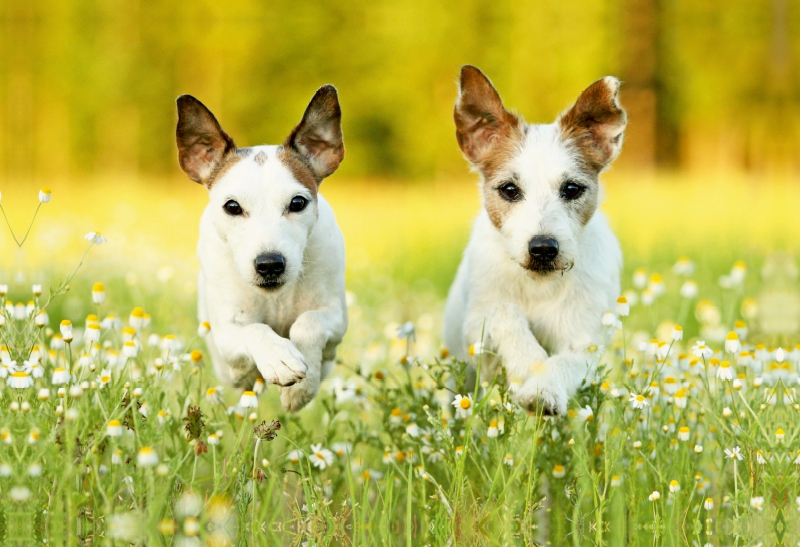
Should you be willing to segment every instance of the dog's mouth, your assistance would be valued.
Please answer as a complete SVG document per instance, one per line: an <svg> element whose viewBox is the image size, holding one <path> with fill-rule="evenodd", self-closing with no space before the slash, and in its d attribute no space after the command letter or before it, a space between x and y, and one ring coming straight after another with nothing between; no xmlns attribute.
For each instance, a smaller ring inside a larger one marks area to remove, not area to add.
<svg viewBox="0 0 800 547"><path fill-rule="evenodd" d="M284 285L285 281L278 277L263 277L256 282L256 286L264 290L269 291L274 291L278 289Z"/></svg>
<svg viewBox="0 0 800 547"><path fill-rule="evenodd" d="M560 272L562 276L574 267L574 262L564 263L557 260L555 261L540 261L531 259L525 264L520 265L530 273L545 276L556 272Z"/></svg>

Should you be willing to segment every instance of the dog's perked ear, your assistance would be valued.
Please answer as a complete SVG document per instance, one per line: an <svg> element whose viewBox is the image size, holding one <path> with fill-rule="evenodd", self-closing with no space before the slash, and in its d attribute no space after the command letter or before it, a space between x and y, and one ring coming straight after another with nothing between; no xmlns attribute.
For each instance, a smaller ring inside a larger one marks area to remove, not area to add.
<svg viewBox="0 0 800 547"><path fill-rule="evenodd" d="M559 118L558 123L565 140L570 140L577 146L588 166L598 173L615 159L622 147L623 135L626 124L626 114L617 101L620 82L617 78L608 76L593 83L581 94L573 106Z"/></svg>
<svg viewBox="0 0 800 547"><path fill-rule="evenodd" d="M284 142L284 146L293 150L305 159L313 172L320 180L330 175L336 170L343 159L345 154L341 126L341 111L336 88L331 85L325 85L318 89L308 106L301 120Z"/></svg>
<svg viewBox="0 0 800 547"><path fill-rule="evenodd" d="M179 155L179 163L181 167L191 180L208 186L223 163L228 154L235 152L236 148L234 141L228 134L224 132L214 116L199 100L189 95L182 95L177 100L178 120L176 128L176 139Z"/></svg>
<svg viewBox="0 0 800 547"><path fill-rule="evenodd" d="M514 135L520 131L521 121L516 115L506 110L498 93L489 80L478 68L466 64L461 70L459 92L454 111L454 117L458 144L467 159L474 164L479 165L485 161L492 150L499 144L510 139Z"/></svg>

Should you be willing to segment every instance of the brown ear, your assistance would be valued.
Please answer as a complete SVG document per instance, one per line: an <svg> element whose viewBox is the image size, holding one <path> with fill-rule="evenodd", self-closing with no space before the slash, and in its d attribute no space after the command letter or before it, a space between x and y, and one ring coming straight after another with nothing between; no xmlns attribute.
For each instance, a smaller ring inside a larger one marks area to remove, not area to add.
<svg viewBox="0 0 800 547"><path fill-rule="evenodd" d="M498 93L489 80L478 68L466 64L461 70L458 96L455 107L454 114L458 144L468 160L474 164L481 164L496 144L511 137L520 130L521 120L514 114L506 110Z"/></svg>
<svg viewBox="0 0 800 547"><path fill-rule="evenodd" d="M617 78L608 76L593 83L581 94L573 106L559 118L558 123L565 139L569 139L575 143L589 166L599 172L615 159L622 147L623 135L626 124L626 114L617 101L620 82Z"/></svg>
<svg viewBox="0 0 800 547"><path fill-rule="evenodd" d="M308 163L313 172L320 180L330 175L336 170L343 159L345 153L341 128L341 112L336 88L331 85L325 85L318 89L308 106L301 120L284 142L284 146L292 149L301 155Z"/></svg>
<svg viewBox="0 0 800 547"><path fill-rule="evenodd" d="M182 95L177 100L178 120L176 130L176 140L179 153L179 163L181 167L191 180L207 185L222 164L225 157L236 149L233 139L223 131L215 117L199 100L189 95Z"/></svg>

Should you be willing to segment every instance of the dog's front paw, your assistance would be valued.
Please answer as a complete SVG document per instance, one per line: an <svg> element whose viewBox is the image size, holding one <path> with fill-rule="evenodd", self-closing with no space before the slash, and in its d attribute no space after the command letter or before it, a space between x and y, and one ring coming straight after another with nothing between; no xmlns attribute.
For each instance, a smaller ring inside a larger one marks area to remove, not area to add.
<svg viewBox="0 0 800 547"><path fill-rule="evenodd" d="M304 356L295 346L292 342L284 338L279 338L266 346L259 355L256 355L256 365L263 378L267 381L282 386L291 386L301 381L306 377L307 367Z"/></svg>
<svg viewBox="0 0 800 547"><path fill-rule="evenodd" d="M314 397L318 393L320 383L319 378L309 375L302 381L294 385L280 388L280 398L283 409L289 412L297 412L306 406Z"/></svg>
<svg viewBox="0 0 800 547"><path fill-rule="evenodd" d="M533 377L528 379L517 389L512 393L512 400L525 409L531 412L540 412L544 415L562 415L566 413L569 398L566 388L558 383L546 378Z"/></svg>

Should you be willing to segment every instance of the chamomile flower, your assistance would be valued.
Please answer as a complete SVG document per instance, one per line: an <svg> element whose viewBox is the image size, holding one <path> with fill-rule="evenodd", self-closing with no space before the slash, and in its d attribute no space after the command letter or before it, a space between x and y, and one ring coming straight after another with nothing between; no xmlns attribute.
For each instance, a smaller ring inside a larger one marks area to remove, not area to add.
<svg viewBox="0 0 800 547"><path fill-rule="evenodd" d="M709 358L713 356L714 352L701 340L696 343L692 348L692 352L696 357L701 358Z"/></svg>
<svg viewBox="0 0 800 547"><path fill-rule="evenodd" d="M97 282L93 284L92 293L92 298L94 303L98 305L103 303L105 299L105 288L103 283Z"/></svg>
<svg viewBox="0 0 800 547"><path fill-rule="evenodd" d="M452 404L456 409L456 417L463 419L468 418L472 413L472 409L473 403L471 394L464 396L457 394Z"/></svg>
<svg viewBox="0 0 800 547"><path fill-rule="evenodd" d="M750 501L750 505L752 509L757 510L755 511L760 512L763 510L763 506L766 498L759 496L756 497L751 497Z"/></svg>
<svg viewBox="0 0 800 547"><path fill-rule="evenodd" d="M112 377L110 369L102 369L98 377L99 385L101 388L111 383Z"/></svg>
<svg viewBox="0 0 800 547"><path fill-rule="evenodd" d="M719 379L728 381L733 380L734 376L732 367L730 361L722 361L717 369L716 375Z"/></svg>
<svg viewBox="0 0 800 547"><path fill-rule="evenodd" d="M257 378L254 382L253 391L258 395L259 395L264 392L266 388L266 384L264 380L261 378Z"/></svg>
<svg viewBox="0 0 800 547"><path fill-rule="evenodd" d="M730 459L740 461L744 459L744 457L741 453L741 450L739 446L729 449L726 448L724 451L726 457Z"/></svg>
<svg viewBox="0 0 800 547"><path fill-rule="evenodd" d="M220 385L216 387L209 387L206 391L206 399L212 404L222 404L222 393L223 389Z"/></svg>
<svg viewBox="0 0 800 547"><path fill-rule="evenodd" d="M10 374L7 381L8 386L13 389L26 389L32 387L34 382L33 378L27 373L23 371L17 371Z"/></svg>
<svg viewBox="0 0 800 547"><path fill-rule="evenodd" d="M73 329L71 321L67 320L62 320L60 324L60 330L63 340L68 343L72 341L73 337Z"/></svg>
<svg viewBox="0 0 800 547"><path fill-rule="evenodd" d="M584 423L589 421L593 419L594 415L593 411L589 405L584 406L586 407L580 408L577 412L577 416L580 422Z"/></svg>
<svg viewBox="0 0 800 547"><path fill-rule="evenodd" d="M514 464L514 459L512 455L510 454L506 454L503 459L503 463L511 468Z"/></svg>
<svg viewBox="0 0 800 547"><path fill-rule="evenodd" d="M487 437L492 438L494 438L498 437L499 433L498 424L497 420L492 419L487 430Z"/></svg>
<svg viewBox="0 0 800 547"><path fill-rule="evenodd" d="M483 341L477 341L469 347L469 354L472 356L477 356L483 354L485 351L485 347Z"/></svg>
<svg viewBox="0 0 800 547"><path fill-rule="evenodd" d="M88 232L84 237L84 239L96 245L101 245L108 240L99 232Z"/></svg>
<svg viewBox="0 0 800 547"><path fill-rule="evenodd" d="M258 408L258 399L254 391L244 391L241 396L239 403L239 406L244 409L251 408Z"/></svg>
<svg viewBox="0 0 800 547"><path fill-rule="evenodd" d="M709 497L710 498L706 498L703 505L706 510L712 510L714 507L714 501L713 499Z"/></svg>
<svg viewBox="0 0 800 547"><path fill-rule="evenodd" d="M736 331L731 331L726 335L725 346L725 351L729 353L735 354L739 352L741 347L739 336Z"/></svg>
<svg viewBox="0 0 800 547"><path fill-rule="evenodd" d="M669 487L670 493L676 493L680 491L681 487L680 488L680 484L677 480L673 480L669 483Z"/></svg>
<svg viewBox="0 0 800 547"><path fill-rule="evenodd" d="M677 261L673 267L673 272L677 275L684 275L682 276L691 275L694 271L694 264L689 258L685 257L680 257Z"/></svg>
<svg viewBox="0 0 800 547"><path fill-rule="evenodd" d="M610 311L606 311L601 318L601 325L605 327L613 327L617 326L618 321L616 316L614 312Z"/></svg>
<svg viewBox="0 0 800 547"><path fill-rule="evenodd" d="M649 403L644 395L638 395L631 392L629 400L633 409L644 409Z"/></svg>
<svg viewBox="0 0 800 547"><path fill-rule="evenodd" d="M648 497L648 499L652 502L658 501L661 497L660 493L657 491L653 491Z"/></svg>
<svg viewBox="0 0 800 547"><path fill-rule="evenodd" d="M407 340L408 342L412 342L416 340L416 331L415 327L413 323L408 321L397 328L397 338L400 340Z"/></svg>
<svg viewBox="0 0 800 547"><path fill-rule="evenodd" d="M684 426L680 428L679 427L678 436L679 440L684 442L689 441L690 435L690 431L689 427Z"/></svg>
<svg viewBox="0 0 800 547"><path fill-rule="evenodd" d="M43 187L39 192L38 196L39 202L43 204L47 203L51 200L52 194L51 189L47 187Z"/></svg>
<svg viewBox="0 0 800 547"><path fill-rule="evenodd" d="M554 478L563 478L565 475L565 469L563 465L555 465L552 472Z"/></svg>
<svg viewBox="0 0 800 547"><path fill-rule="evenodd" d="M138 331L142 329L144 325L144 318L145 314L143 309L140 307L135 307L132 311L129 318L129 326Z"/></svg>
<svg viewBox="0 0 800 547"><path fill-rule="evenodd" d="M334 443L331 448L333 449L334 454L340 458L343 458L351 452L352 447L350 443L346 442L340 442L338 443Z"/></svg>
<svg viewBox="0 0 800 547"><path fill-rule="evenodd" d="M634 287L638 289L642 289L646 286L648 277L647 274L647 270L641 267L634 270L632 278L633 283Z"/></svg>
<svg viewBox="0 0 800 547"><path fill-rule="evenodd" d="M397 425L403 422L403 410L397 407L390 412L389 418L389 422L394 425Z"/></svg>
<svg viewBox="0 0 800 547"><path fill-rule="evenodd" d="M334 459L334 454L326 448L323 448L321 443L310 446L310 453L308 457L311 464L321 470L323 470L332 464Z"/></svg>
<svg viewBox="0 0 800 547"><path fill-rule="evenodd" d="M106 434L110 437L118 437L122 436L123 431L122 430L122 426L120 420L110 420L107 425L107 429Z"/></svg>
<svg viewBox="0 0 800 547"><path fill-rule="evenodd" d="M210 332L211 328L210 323L207 321L202 321L198 327L197 334L202 338L203 338Z"/></svg>
<svg viewBox="0 0 800 547"><path fill-rule="evenodd" d="M157 465L159 462L159 458L157 453L152 447L148 446L143 446L139 451L137 455L137 462L139 466L146 467L151 467Z"/></svg>
<svg viewBox="0 0 800 547"><path fill-rule="evenodd" d="M100 325L95 323L87 324L84 334L84 340L91 343L99 341L100 337Z"/></svg>
<svg viewBox="0 0 800 547"><path fill-rule="evenodd" d="M630 313L630 308L628 300L625 296L621 296L617 299L616 306L616 312L617 316L622 317L627 317Z"/></svg>
<svg viewBox="0 0 800 547"><path fill-rule="evenodd" d="M42 309L37 312L35 319L35 323L37 327L42 328L49 323L49 317L46 310Z"/></svg>
<svg viewBox="0 0 800 547"><path fill-rule="evenodd" d="M131 359L135 358L138 354L138 346L134 341L130 340L123 343L123 355L127 358Z"/></svg>
<svg viewBox="0 0 800 547"><path fill-rule="evenodd" d="M746 264L743 260L739 260L734 263L730 273L730 278L733 284L737 285L741 284L744 280L747 272L747 268Z"/></svg>
<svg viewBox="0 0 800 547"><path fill-rule="evenodd" d="M658 273L654 273L649 277L647 288L652 292L655 297L657 297L663 294L665 290L665 285L662 276Z"/></svg>

